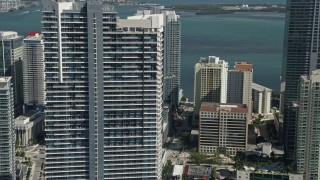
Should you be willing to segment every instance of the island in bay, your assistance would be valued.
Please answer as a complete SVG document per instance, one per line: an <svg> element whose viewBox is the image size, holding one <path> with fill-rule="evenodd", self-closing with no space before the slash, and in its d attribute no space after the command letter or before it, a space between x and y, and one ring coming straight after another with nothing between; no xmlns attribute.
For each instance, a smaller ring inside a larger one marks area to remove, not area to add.
<svg viewBox="0 0 320 180"><path fill-rule="evenodd" d="M170 7L171 8L177 11L195 11L196 16L197 15L202 15L221 14L231 14L237 12L272 12L285 13L287 7L283 4L178 4Z"/></svg>

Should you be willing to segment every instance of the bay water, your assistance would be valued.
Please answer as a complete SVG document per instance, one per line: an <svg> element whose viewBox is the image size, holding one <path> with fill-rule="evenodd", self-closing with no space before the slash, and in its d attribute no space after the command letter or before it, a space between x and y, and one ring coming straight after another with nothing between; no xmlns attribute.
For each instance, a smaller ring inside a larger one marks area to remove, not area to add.
<svg viewBox="0 0 320 180"><path fill-rule="evenodd" d="M193 99L193 88L194 66L198 61L200 57L213 56L217 56L229 62L229 67L232 68L235 61L245 61L254 63L254 82L266 86L275 90L278 90L280 86L280 76L282 61L284 26L285 15L277 13L269 13L251 12L230 14L218 15L209 15L197 16L190 12L177 12L181 15L182 23L182 54L181 77L182 87L186 96L191 100ZM41 31L41 7L30 7L18 11L5 13L0 14L0 31L17 31L19 34L24 35L31 31ZM169 5L185 3L249 3L284 3L284 0L267 0L263 1L255 0L181 0L148 0L143 2L145 2ZM123 6L121 7L116 7L120 17L125 17L132 14L141 7L135 6Z"/></svg>

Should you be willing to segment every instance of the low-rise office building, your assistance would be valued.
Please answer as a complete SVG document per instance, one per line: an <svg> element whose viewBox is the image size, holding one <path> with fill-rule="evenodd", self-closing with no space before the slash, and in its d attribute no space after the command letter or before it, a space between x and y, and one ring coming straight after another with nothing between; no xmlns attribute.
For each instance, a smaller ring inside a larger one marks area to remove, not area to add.
<svg viewBox="0 0 320 180"><path fill-rule="evenodd" d="M248 109L246 105L242 104L236 104L202 103L199 115L200 119L199 134L199 152L206 154L213 154L217 152L222 153L229 153L234 155L238 151L245 151L247 143L247 121L249 117Z"/></svg>
<svg viewBox="0 0 320 180"><path fill-rule="evenodd" d="M37 139L37 137L42 135L43 133L43 128L44 124L45 114L37 111L30 111L20 116L15 119L16 130L16 138L18 145L22 146L26 146L30 145L30 140L33 139Z"/></svg>

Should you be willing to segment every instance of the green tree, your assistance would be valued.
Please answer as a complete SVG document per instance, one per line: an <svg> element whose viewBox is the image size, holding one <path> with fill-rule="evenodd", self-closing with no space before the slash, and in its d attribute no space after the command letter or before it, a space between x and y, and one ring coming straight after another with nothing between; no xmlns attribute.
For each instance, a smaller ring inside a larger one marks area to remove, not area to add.
<svg viewBox="0 0 320 180"><path fill-rule="evenodd" d="M190 157L191 162L192 162L198 165L204 162L205 160L206 162L206 155L199 153L192 153Z"/></svg>
<svg viewBox="0 0 320 180"><path fill-rule="evenodd" d="M21 155L21 154L18 150L16 153L16 157L20 157Z"/></svg>
<svg viewBox="0 0 320 180"><path fill-rule="evenodd" d="M211 174L210 180L215 180L217 175L216 170L214 167Z"/></svg>
<svg viewBox="0 0 320 180"><path fill-rule="evenodd" d="M264 116L260 114L259 113L258 117L255 118L252 123L253 123L253 127L258 128L262 126L262 120Z"/></svg>
<svg viewBox="0 0 320 180"><path fill-rule="evenodd" d="M182 102L186 102L187 98L184 96L183 96L180 101Z"/></svg>
<svg viewBox="0 0 320 180"><path fill-rule="evenodd" d="M23 150L20 155L21 157L25 157L25 152Z"/></svg>
<svg viewBox="0 0 320 180"><path fill-rule="evenodd" d="M188 146L190 143L190 132L183 132L180 137L180 139L185 146Z"/></svg>
<svg viewBox="0 0 320 180"><path fill-rule="evenodd" d="M244 161L238 157L236 157L235 160L235 168L238 170L240 170L244 168Z"/></svg>
<svg viewBox="0 0 320 180"><path fill-rule="evenodd" d="M171 160L168 160L165 166L164 167L162 172L162 176L164 180L169 179L170 175L171 175L173 170L173 166Z"/></svg>

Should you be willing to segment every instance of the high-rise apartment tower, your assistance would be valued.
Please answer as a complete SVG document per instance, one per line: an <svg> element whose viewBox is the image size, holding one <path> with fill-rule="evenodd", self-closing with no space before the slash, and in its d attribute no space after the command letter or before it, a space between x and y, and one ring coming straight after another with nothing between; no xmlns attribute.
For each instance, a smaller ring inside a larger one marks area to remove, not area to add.
<svg viewBox="0 0 320 180"><path fill-rule="evenodd" d="M14 180L16 175L15 168L15 133L14 116L14 112L13 91L11 81L11 77L5 77L1 76L0 79L0 146L1 144L0 151L0 180Z"/></svg>
<svg viewBox="0 0 320 180"><path fill-rule="evenodd" d="M228 71L228 87L227 102L230 103L244 104L246 105L248 109L248 113L251 114L252 110L252 90L253 70L253 64L248 62L236 62L234 67L235 68Z"/></svg>
<svg viewBox="0 0 320 180"><path fill-rule="evenodd" d="M42 37L39 33L31 32L23 41L23 81L24 103L25 105L33 107L42 106L45 104L45 100L44 73L44 66L43 49L44 47Z"/></svg>
<svg viewBox="0 0 320 180"><path fill-rule="evenodd" d="M227 91L228 69L228 64L225 60L220 60L219 57L211 56L207 58L201 58L199 63L195 65L194 88L195 114L198 114L202 101L203 102L227 103Z"/></svg>
<svg viewBox="0 0 320 180"><path fill-rule="evenodd" d="M320 94L320 71L319 69L312 72L311 76L301 76L299 90L297 125L296 152L297 173L304 174L306 179L311 180L316 180L320 179L320 166L319 162L320 154Z"/></svg>
<svg viewBox="0 0 320 180"><path fill-rule="evenodd" d="M148 18L126 19L119 19L113 9L99 1L75 2L61 2L53 0L43 0L43 16L44 54L46 94L46 118L45 122L46 144L45 175L48 180L60 179L151 179L161 179L162 165L162 115L163 43L163 21L159 15L154 15Z"/></svg>

